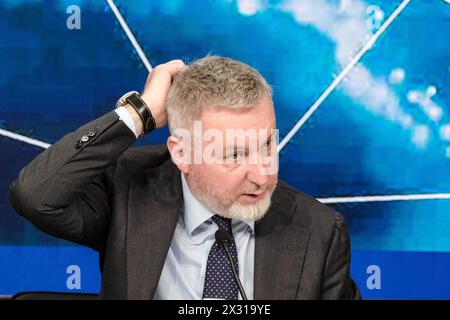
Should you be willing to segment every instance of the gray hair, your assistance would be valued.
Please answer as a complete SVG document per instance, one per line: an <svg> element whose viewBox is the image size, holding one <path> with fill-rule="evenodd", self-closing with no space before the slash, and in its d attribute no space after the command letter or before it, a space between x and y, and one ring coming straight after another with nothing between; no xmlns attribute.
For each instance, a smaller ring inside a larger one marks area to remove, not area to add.
<svg viewBox="0 0 450 320"><path fill-rule="evenodd" d="M264 97L272 100L272 89L259 72L245 63L228 58L217 56L209 55L188 65L186 69L177 73L174 77L168 94L167 105L168 123L171 134L177 129L191 129L194 121L200 117L203 110L214 107L229 108L249 108L261 102Z"/></svg>

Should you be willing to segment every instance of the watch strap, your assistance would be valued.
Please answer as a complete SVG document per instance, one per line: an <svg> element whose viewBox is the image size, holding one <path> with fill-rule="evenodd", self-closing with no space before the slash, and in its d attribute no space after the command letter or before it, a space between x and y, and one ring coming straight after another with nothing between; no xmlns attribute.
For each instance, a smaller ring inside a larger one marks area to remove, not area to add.
<svg viewBox="0 0 450 320"><path fill-rule="evenodd" d="M139 136L144 136L153 130L156 126L156 122L153 116L152 115L150 110L147 105L137 93L132 93L132 94L127 97L126 96L126 101L135 109L141 119L143 123L143 131L141 135Z"/></svg>

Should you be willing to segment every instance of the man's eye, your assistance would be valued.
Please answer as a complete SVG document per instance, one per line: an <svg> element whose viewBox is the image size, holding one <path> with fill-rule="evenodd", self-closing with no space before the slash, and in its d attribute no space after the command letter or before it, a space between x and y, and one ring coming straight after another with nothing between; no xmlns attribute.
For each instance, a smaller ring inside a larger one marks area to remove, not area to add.
<svg viewBox="0 0 450 320"><path fill-rule="evenodd" d="M272 145L272 139L268 140L264 145L264 148L270 149Z"/></svg>
<svg viewBox="0 0 450 320"><path fill-rule="evenodd" d="M235 151L237 152L229 153L231 154L227 155L227 158L236 160L237 159L241 158L243 156L242 152Z"/></svg>
<svg viewBox="0 0 450 320"><path fill-rule="evenodd" d="M242 153L240 152L234 152L232 156L234 158L232 159L237 159L241 157L242 155Z"/></svg>

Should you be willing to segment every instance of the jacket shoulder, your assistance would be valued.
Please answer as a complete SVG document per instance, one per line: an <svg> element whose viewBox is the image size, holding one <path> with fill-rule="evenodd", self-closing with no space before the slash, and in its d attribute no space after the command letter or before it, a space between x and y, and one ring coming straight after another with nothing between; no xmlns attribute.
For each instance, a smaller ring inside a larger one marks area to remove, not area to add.
<svg viewBox="0 0 450 320"><path fill-rule="evenodd" d="M341 229L345 227L345 220L343 216L325 204L322 203L318 200L300 191L283 181L280 181L278 187L288 201L292 201L292 203L295 207L292 219L304 227L312 231L316 230L322 233L326 230L330 232L335 228Z"/></svg>
<svg viewBox="0 0 450 320"><path fill-rule="evenodd" d="M129 175L142 174L142 171L147 169L160 167L168 161L171 161L171 157L166 145L148 145L150 146L134 147L130 148L123 153L116 161L116 172L125 172Z"/></svg>

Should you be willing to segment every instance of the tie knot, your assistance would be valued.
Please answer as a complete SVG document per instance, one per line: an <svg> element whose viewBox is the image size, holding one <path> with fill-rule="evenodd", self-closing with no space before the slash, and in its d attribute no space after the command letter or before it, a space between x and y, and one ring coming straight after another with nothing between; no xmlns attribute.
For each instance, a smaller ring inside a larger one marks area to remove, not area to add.
<svg viewBox="0 0 450 320"><path fill-rule="evenodd" d="M231 232L231 219L222 217L217 215L214 215L212 218L214 222L218 225L219 229L224 229L230 232Z"/></svg>

